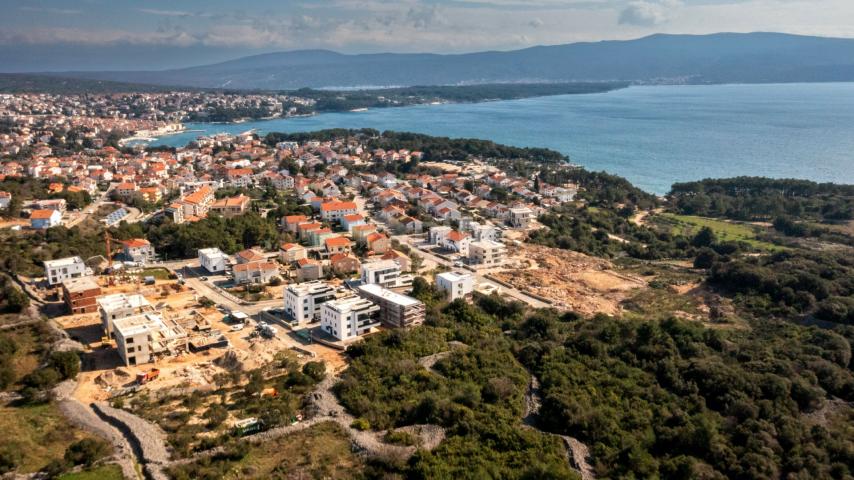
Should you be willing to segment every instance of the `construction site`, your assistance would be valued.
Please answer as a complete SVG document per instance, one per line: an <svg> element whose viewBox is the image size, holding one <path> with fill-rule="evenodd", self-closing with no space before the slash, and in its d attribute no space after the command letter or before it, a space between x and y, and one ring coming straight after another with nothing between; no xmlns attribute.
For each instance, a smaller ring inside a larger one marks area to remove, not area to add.
<svg viewBox="0 0 854 480"><path fill-rule="evenodd" d="M599 313L614 315L622 312L621 303L627 299L636 291L647 287L647 282L639 276L619 272L610 261L576 252L551 248L525 243L508 248L508 260L501 270L489 274L492 278L539 298L548 299L551 305L562 310L571 310L584 315Z"/></svg>
<svg viewBox="0 0 854 480"><path fill-rule="evenodd" d="M83 368L75 395L82 402L102 401L141 388L154 391L179 387L203 388L212 385L215 376L238 367L242 370L251 370L272 362L279 352L296 348L302 351L300 359L323 359L331 369L342 368L344 364L341 352L318 345L304 345L300 337L285 335L264 336L242 323L236 327L229 310L208 300L209 290L199 291L200 281L187 282L166 268L118 268L109 261L104 275L87 277L67 282L65 296L68 312L83 312L57 317L56 321L72 338L84 345ZM258 307L251 305L245 308L259 318L266 314ZM153 381L138 381L153 369L159 371ZM231 363L227 368L217 365L217 359L229 355ZM105 235L106 251L111 252L111 239ZM246 315L243 323L252 317Z"/></svg>

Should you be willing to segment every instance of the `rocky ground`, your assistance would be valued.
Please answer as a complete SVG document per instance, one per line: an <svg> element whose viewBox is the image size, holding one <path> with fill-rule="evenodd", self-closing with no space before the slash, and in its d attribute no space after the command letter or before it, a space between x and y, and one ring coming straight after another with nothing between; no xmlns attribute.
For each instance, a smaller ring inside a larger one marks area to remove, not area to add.
<svg viewBox="0 0 854 480"><path fill-rule="evenodd" d="M646 281L638 277L618 272L610 261L585 255L580 253L534 245L524 244L514 251L514 258L527 264L529 268L506 270L492 274L499 280L505 282L522 291L549 299L556 308L564 310L571 310L584 315L599 313L613 315L621 313L621 302L626 299L633 290L647 287Z"/></svg>

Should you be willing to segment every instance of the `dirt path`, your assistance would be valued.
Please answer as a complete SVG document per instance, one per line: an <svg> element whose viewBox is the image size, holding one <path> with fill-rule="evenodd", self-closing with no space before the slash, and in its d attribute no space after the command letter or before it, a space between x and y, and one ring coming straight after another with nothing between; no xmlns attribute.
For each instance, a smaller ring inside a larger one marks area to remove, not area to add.
<svg viewBox="0 0 854 480"><path fill-rule="evenodd" d="M139 475L135 467L135 456L132 446L121 432L94 413L92 409L81 403L72 396L77 384L75 380L66 380L55 387L53 391L54 400L62 413L71 423L79 428L89 431L107 441L113 448L113 462L120 466L124 479L140 479Z"/></svg>
<svg viewBox="0 0 854 480"><path fill-rule="evenodd" d="M244 440L255 443L280 438L325 422L335 422L347 432L356 448L370 456L390 461L405 461L415 453L417 446L402 446L385 443L382 439L384 432L374 431L361 431L351 426L356 418L348 413L339 402L332 391L333 387L340 379L336 376L329 376L319 384L310 397L311 404L317 411L316 415L308 419L292 425L286 425L244 437ZM400 428L415 435L421 439L420 449L433 450L445 437L444 429L435 425L416 425ZM211 456L222 451L221 446L213 449L198 453L188 458L171 461L164 466L171 466L185 464Z"/></svg>
<svg viewBox="0 0 854 480"><path fill-rule="evenodd" d="M544 433L560 437L564 442L566 446L570 465L580 473L582 480L595 480L595 475L592 466L587 462L590 455L588 447L583 443L573 437L562 435L552 433L544 430L538 426L539 415L539 411L542 405L542 398L540 392L540 385L537 377L531 374L531 379L525 397L525 414L523 418L523 424L528 427L538 430Z"/></svg>
<svg viewBox="0 0 854 480"><path fill-rule="evenodd" d="M629 221L634 224L640 226L644 226L646 223L646 219L649 215L661 213L665 209L661 208L656 208L652 210L642 210L637 213L631 217Z"/></svg>

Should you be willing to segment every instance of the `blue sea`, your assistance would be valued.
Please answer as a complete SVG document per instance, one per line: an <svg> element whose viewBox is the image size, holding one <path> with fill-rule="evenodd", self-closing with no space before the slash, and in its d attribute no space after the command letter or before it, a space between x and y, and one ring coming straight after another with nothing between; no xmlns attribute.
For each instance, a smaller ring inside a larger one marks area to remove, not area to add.
<svg viewBox="0 0 854 480"><path fill-rule="evenodd" d="M261 134L273 131L293 132L335 128L373 128L381 130L410 131L442 136L483 138L510 145L548 147L568 155L572 162L593 170L602 170L622 176L647 191L664 195L672 183L706 178L751 175L854 184L854 83L798 84L633 87L602 94L570 95L470 104L448 104L393 108L231 124L187 124L190 130L204 130L159 138L155 143L181 147L201 134L223 132L240 133L254 128Z"/></svg>

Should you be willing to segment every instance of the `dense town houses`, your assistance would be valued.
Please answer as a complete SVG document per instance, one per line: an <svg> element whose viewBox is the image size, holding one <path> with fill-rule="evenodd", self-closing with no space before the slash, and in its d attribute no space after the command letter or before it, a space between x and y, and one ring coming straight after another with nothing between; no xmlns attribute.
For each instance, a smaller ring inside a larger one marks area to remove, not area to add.
<svg viewBox="0 0 854 480"><path fill-rule="evenodd" d="M5 96L0 99L0 117L8 119L11 133L0 134L1 178L33 178L43 180L46 194L38 198L14 198L33 230L45 230L79 220L81 205L74 194L112 200L117 207L101 221L110 228L125 222L189 224L215 218L222 223L255 214L271 224L278 238L238 252L210 238L194 238L199 272L239 288L284 288L285 309L297 324L313 323L323 317L320 307L328 298L339 298L342 292L321 282L346 282L368 300L343 300L327 308L323 331L340 340L361 335L374 328L359 315L375 307L400 311L390 316L383 312L383 325L408 325L410 302L398 296L410 287L421 262L420 247L451 261L456 271L436 274L437 287L451 299L470 298L480 270L500 267L506 258L505 229L528 230L545 209L574 199L578 189L573 185L552 185L493 166L490 159L474 158L450 172L436 166L413 171L397 168L404 163L423 161L424 153L405 149L374 148L366 135L270 142L252 133L206 135L183 147L172 149L149 149L123 141L133 137L151 137L181 130L180 121L205 115L205 105L238 105L245 101L263 109L274 96L245 96L213 95L204 102L192 94L145 94L58 100L52 96ZM149 238L121 238L115 259L143 268L162 261ZM78 258L45 261L47 283L53 286L92 274ZM66 303L71 311L90 311L98 294L89 281L64 283ZM155 316L141 316L123 325L129 340L138 332L168 331ZM11 208L13 195L0 190L0 210ZM144 355L122 357L127 363L143 361ZM180 97L182 106L196 106L187 112L173 102ZM413 239L424 244L413 250ZM271 115L288 115L274 109ZM66 106L55 110L50 103Z"/></svg>

